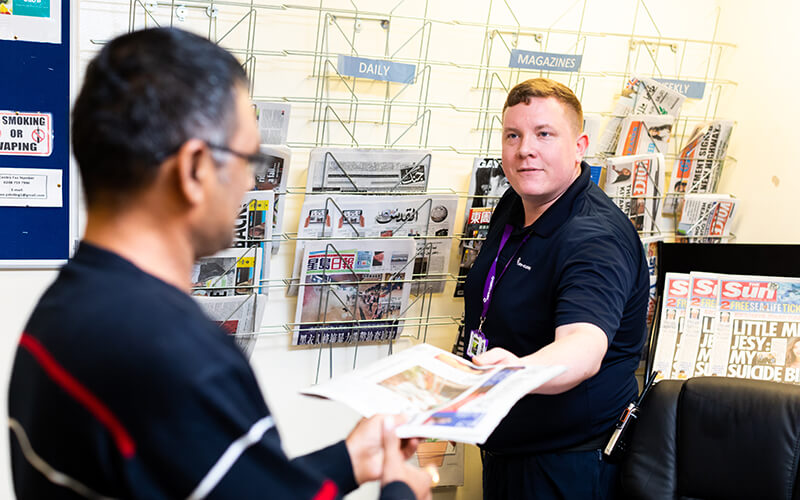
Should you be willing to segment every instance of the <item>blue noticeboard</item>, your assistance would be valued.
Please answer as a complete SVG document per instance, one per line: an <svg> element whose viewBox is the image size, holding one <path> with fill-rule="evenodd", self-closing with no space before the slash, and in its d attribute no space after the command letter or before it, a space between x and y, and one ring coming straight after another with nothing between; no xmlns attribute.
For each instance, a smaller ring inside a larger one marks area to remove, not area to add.
<svg viewBox="0 0 800 500"><path fill-rule="evenodd" d="M0 40L0 51L3 55L4 80L3 99L0 108L6 116L17 113L21 116L48 118L45 129L49 137L34 124L33 132L21 125L18 130L20 140L30 138L51 141L43 154L35 154L6 149L0 156L0 174L21 170L35 172L60 173L61 206L9 206L4 202L0 208L0 267L55 267L65 262L70 256L74 216L72 179L70 174L69 117L71 55L70 2L66 0L56 1L45 0L35 3L40 10L27 9L23 1L13 2L14 14L3 18L13 30L16 21L22 27L38 20L60 24L60 43L46 43L30 41L26 38ZM8 126L0 129L0 149L9 144L11 134ZM52 30L41 30L44 36L52 36ZM46 188L52 194L54 185L47 184Z"/></svg>

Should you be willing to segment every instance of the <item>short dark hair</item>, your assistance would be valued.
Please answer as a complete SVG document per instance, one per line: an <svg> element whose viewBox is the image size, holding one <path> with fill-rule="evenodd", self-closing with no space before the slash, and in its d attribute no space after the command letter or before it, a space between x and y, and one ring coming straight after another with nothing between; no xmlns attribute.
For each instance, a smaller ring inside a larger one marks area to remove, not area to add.
<svg viewBox="0 0 800 500"><path fill-rule="evenodd" d="M247 85L248 79L240 63L228 52L205 38L174 28L157 28L139 31L117 37L106 45L87 67L84 82L73 109L72 142L89 206L99 202L112 205L123 202L127 196L150 184L156 175L159 165L189 139L198 138L225 145L235 130L236 123L235 106L236 84Z"/></svg>
<svg viewBox="0 0 800 500"><path fill-rule="evenodd" d="M573 124L578 134L582 131L583 125L583 115L581 103L572 91L566 86L556 81L545 78L535 78L524 81L512 88L508 95L503 108L503 114L507 108L521 103L529 104L531 98L553 98L560 102L567 110L572 112L573 116Z"/></svg>

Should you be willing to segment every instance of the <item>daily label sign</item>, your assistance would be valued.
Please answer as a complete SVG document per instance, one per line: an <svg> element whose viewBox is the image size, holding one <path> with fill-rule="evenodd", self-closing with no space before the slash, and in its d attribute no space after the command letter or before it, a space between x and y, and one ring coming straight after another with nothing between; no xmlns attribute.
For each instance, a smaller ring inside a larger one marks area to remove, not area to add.
<svg viewBox="0 0 800 500"><path fill-rule="evenodd" d="M355 77L383 81L387 81L408 84L413 83L415 78L416 66L412 64L401 63L384 60L372 59L342 55L338 56L337 68L340 74Z"/></svg>
<svg viewBox="0 0 800 500"><path fill-rule="evenodd" d="M32 113L9 111L0 111L0 155L31 156L49 156L52 152L52 115L48 113Z"/></svg>
<svg viewBox="0 0 800 500"><path fill-rule="evenodd" d="M509 67L516 68L568 72L577 72L580 68L583 55L559 54L555 53L537 52L513 49L510 56Z"/></svg>

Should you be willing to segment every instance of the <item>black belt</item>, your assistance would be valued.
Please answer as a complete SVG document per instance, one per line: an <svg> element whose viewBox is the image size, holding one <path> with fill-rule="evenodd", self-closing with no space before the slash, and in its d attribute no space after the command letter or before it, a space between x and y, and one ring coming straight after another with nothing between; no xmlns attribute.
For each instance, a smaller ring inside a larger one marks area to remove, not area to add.
<svg viewBox="0 0 800 500"><path fill-rule="evenodd" d="M603 449L609 440L609 433L605 433L569 447L532 453L518 452L508 453L491 451L481 448L482 456L487 456L495 458L506 457L522 456L526 455L566 453L589 451Z"/></svg>

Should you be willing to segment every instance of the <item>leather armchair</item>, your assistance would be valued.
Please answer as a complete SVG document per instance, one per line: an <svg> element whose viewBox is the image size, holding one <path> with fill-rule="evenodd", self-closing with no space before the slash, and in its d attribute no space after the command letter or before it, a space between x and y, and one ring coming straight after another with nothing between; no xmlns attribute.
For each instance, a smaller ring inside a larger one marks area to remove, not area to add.
<svg viewBox="0 0 800 500"><path fill-rule="evenodd" d="M624 498L656 500L664 499L691 500L777 499L800 500L800 484L798 473L800 450L800 387L781 383L716 377L699 377L683 381L664 380L656 384L644 400L627 456L621 465L621 476Z"/></svg>

